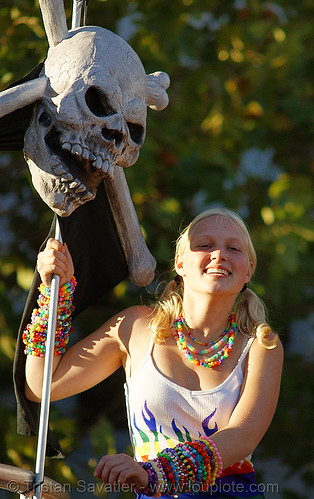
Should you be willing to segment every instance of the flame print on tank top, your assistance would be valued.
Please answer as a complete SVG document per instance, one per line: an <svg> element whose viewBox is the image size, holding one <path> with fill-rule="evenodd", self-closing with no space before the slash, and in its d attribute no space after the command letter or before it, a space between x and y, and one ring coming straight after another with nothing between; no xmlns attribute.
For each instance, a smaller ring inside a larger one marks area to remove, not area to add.
<svg viewBox="0 0 314 499"><path fill-rule="evenodd" d="M182 430L178 427L174 417L172 420L171 424L173 432L172 436L165 434L161 425L158 429L156 419L153 414L149 409L146 401L145 400L144 407L141 412L144 424L146 425L147 430L140 428L134 413L133 418L133 441L136 452L140 455L143 461L147 461L153 446L154 452L156 454L166 447L165 445L160 446L160 440L166 441L167 445L166 446L172 448L179 442L192 441L189 430L184 426L182 426ZM199 436L203 435L210 436L218 430L217 422L213 422L213 427L210 428L209 425L216 412L216 408L215 410L202 421L202 431L199 431Z"/></svg>

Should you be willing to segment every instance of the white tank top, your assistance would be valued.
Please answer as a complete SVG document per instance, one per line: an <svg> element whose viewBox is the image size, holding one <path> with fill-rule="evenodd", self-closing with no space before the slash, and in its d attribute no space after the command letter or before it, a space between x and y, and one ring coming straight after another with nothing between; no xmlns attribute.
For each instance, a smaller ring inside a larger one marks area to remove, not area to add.
<svg viewBox="0 0 314 499"><path fill-rule="evenodd" d="M129 428L135 459L139 461L145 461L155 458L157 453L168 447L174 447L178 442L190 441L197 438L201 435L209 436L218 430L226 426L238 400L243 379L243 373L242 364L249 350L254 338L249 338L245 344L236 366L226 380L216 387L208 390L190 390L176 384L168 379L155 367L152 357L153 342L151 342L148 352L139 366L124 385Z"/></svg>

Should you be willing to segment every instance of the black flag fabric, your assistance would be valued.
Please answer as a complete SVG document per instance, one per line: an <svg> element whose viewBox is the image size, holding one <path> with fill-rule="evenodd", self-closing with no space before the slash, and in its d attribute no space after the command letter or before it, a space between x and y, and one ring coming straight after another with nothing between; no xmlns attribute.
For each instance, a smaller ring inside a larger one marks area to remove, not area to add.
<svg viewBox="0 0 314 499"><path fill-rule="evenodd" d="M22 150L24 145L24 134L31 120L35 103L33 103L6 115L0 118L0 150ZM7 87L7 89L12 88L17 85L24 83L33 79L38 78L45 62L42 62L34 68L25 76Z"/></svg>
<svg viewBox="0 0 314 499"><path fill-rule="evenodd" d="M96 199L86 203L78 208L68 217L62 218L58 216L63 241L67 243L73 259L77 284L73 302L75 307L73 318L77 317L88 305L114 287L128 276L128 268L106 193L104 182L98 187ZM30 321L32 311L36 304L40 279L36 269L33 280L24 309L19 329L13 368L14 385L17 404L17 432L26 435L36 435L38 430L40 404L26 400L24 393L25 377L25 358L22 337L23 330ZM31 119L35 102L0 118L0 150L22 150L24 146L24 135ZM48 434L46 456L62 456L62 449L54 434L49 429ZM8 87L11 88L17 85L39 77L44 62L34 68L25 76ZM43 247L49 237L54 237L56 214L48 235L42 246Z"/></svg>
<svg viewBox="0 0 314 499"><path fill-rule="evenodd" d="M58 216L63 241L67 243L73 259L77 284L73 302L75 308L72 317L76 317L90 304L96 299L113 288L128 276L127 264L107 197L103 182L98 189L96 198L79 207L68 217L62 218ZM14 385L17 403L17 432L24 435L37 435L39 419L39 404L27 400L24 394L25 376L25 359L22 337L23 330L30 321L31 313L36 304L40 279L39 275L36 269L31 289L29 293L19 328L13 370ZM46 455L50 457L63 455L61 447L54 434L49 430L48 434ZM54 237L56 214L47 238Z"/></svg>

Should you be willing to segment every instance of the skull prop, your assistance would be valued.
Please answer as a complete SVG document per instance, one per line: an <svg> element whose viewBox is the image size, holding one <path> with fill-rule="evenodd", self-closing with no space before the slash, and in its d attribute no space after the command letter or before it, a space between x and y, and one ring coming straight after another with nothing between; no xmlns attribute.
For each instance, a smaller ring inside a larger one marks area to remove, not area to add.
<svg viewBox="0 0 314 499"><path fill-rule="evenodd" d="M77 207L94 198L100 182L105 181L108 197L127 259L131 278L140 286L151 281L155 264L143 240L128 188L121 167L129 167L136 162L145 137L147 106L160 111L168 105L167 89L170 83L167 73L157 72L147 76L139 58L132 48L119 36L101 27L80 27L67 31L63 0L39 0L50 49L40 77L33 81L19 85L0 94L0 117L28 104L36 102L32 120L25 134L24 143L24 154L31 172L33 185L47 205L60 216L69 216Z"/></svg>
<svg viewBox="0 0 314 499"><path fill-rule="evenodd" d="M115 165L129 167L135 163L144 140L146 128L147 90L145 71L139 58L126 42L111 32L99 27L85 27L70 32L69 37L50 49L44 68L45 75L48 79L46 93L36 107L32 121L26 133L24 151L32 176L34 186L49 206L60 215L65 216L69 214L79 205L95 197L97 185L105 178L113 178Z"/></svg>
<svg viewBox="0 0 314 499"><path fill-rule="evenodd" d="M50 48L40 78L30 83L26 83L0 94L1 116L32 102L36 102L32 121L25 135L24 153L31 172L34 186L47 205L61 216L68 216L78 206L95 197L97 187L103 179L113 179L115 166L128 167L136 162L145 137L147 105L159 111L168 105L168 98L165 90L169 85L169 77L164 73L156 73L147 76L140 59L128 43L117 35L101 27L80 27L67 31L63 0L40 0L40 5Z"/></svg>

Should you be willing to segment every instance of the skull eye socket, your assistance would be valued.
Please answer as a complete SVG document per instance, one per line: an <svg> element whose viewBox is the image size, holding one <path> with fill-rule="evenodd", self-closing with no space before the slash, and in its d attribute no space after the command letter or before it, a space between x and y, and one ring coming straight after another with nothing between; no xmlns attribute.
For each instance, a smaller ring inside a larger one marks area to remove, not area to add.
<svg viewBox="0 0 314 499"><path fill-rule="evenodd" d="M108 101L106 94L99 90L97 87L91 86L87 91L85 95L85 100L88 107L92 113L96 116L100 117L113 115L115 112L110 105Z"/></svg>
<svg viewBox="0 0 314 499"><path fill-rule="evenodd" d="M40 115L38 120L40 124L47 128L52 124L52 121L49 115L48 115L44 110Z"/></svg>
<svg viewBox="0 0 314 499"><path fill-rule="evenodd" d="M144 128L140 125L134 123L128 122L127 123L132 141L137 144L140 145L143 143L144 135Z"/></svg>

